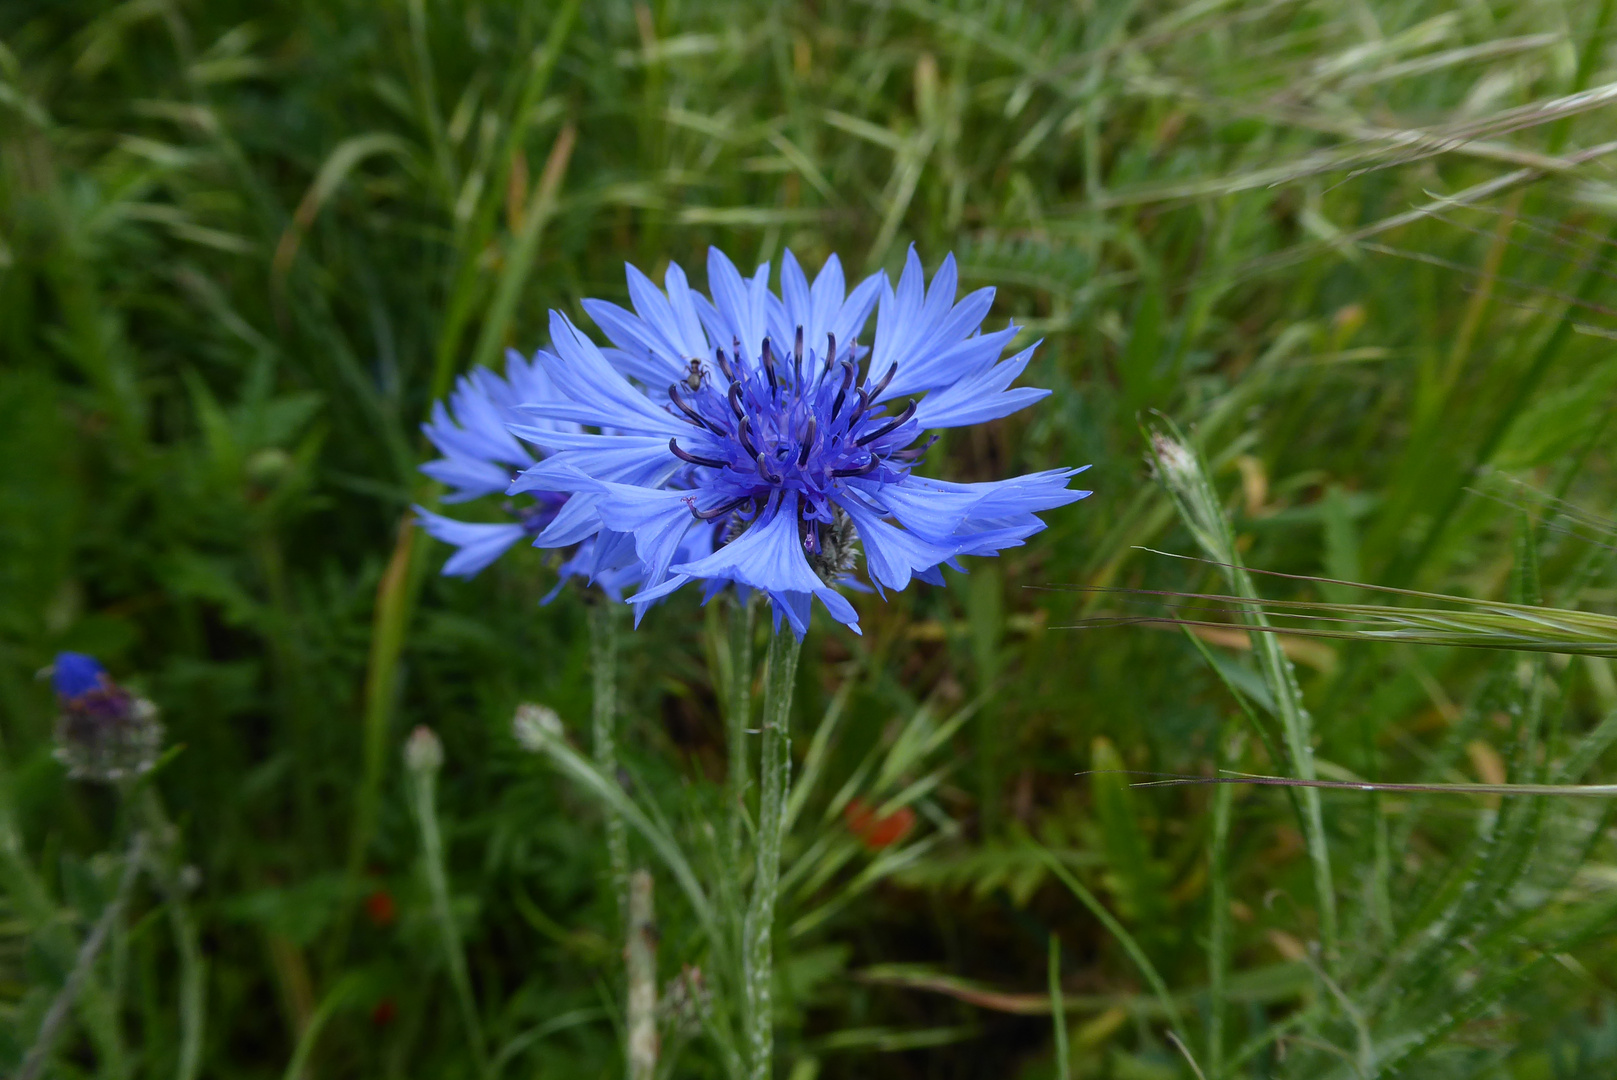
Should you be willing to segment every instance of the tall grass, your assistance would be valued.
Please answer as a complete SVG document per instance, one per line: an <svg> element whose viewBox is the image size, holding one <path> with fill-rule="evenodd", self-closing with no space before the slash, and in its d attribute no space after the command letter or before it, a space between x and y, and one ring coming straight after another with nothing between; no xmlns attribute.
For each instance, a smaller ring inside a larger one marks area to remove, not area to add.
<svg viewBox="0 0 1617 1080"><path fill-rule="evenodd" d="M1171 1077L1585 1077L1617 1072L1610 801L1197 786L1135 790L1118 770L1211 776L1216 768L1346 781L1609 782L1617 691L1605 629L1613 610L1614 260L1612 3L1251 0L1062 5L954 0L761 4L14 0L0 10L0 1058L18 1068L68 982L86 986L50 1048L49 1076L473 1076L468 1029L487 1042L486 1073L592 1076L621 1072L622 867L654 867L662 980L699 967L719 993L662 1033L671 1075L723 1075L729 1011L713 906L740 902L717 873L744 841L700 830L755 706L745 678L762 641L681 599L620 640L615 777L591 762L590 611L571 594L540 610L553 572L527 549L468 583L435 576L443 551L408 526L408 506L433 500L416 425L459 370L542 344L546 309L624 292L621 264L698 266L710 242L742 261L840 254L855 273L956 253L967 284L999 286L995 311L1044 341L1027 381L1056 391L1038 412L946 438L938 450L957 479L1089 461L1095 495L1000 563L863 609L864 638L818 627L802 650L773 1002L785 1075ZM176 829L149 872L123 886L139 804L65 778L49 754L53 701L32 675L62 647L94 652L161 705L175 750L151 779ZM1201 501L1158 483L1139 424L1153 410L1177 422ZM1193 593L1194 640L1148 626L1062 628L1159 612L1112 588ZM398 751L418 723L441 736L445 763L427 799ZM533 756L509 735L520 702L553 706L568 730ZM1374 621L1324 639L1281 611ZM608 821L627 823L627 863L608 854ZM1359 582L1481 602L1436 605ZM104 923L107 936L85 976L74 962Z"/></svg>

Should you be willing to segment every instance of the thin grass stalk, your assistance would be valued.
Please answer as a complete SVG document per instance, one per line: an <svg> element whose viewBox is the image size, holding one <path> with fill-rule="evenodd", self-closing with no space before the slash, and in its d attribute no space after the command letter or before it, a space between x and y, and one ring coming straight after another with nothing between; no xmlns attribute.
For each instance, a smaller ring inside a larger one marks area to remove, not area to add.
<svg viewBox="0 0 1617 1080"><path fill-rule="evenodd" d="M501 146L490 185L467 232L467 240L460 245L458 266L449 289L449 298L434 352L433 375L428 400L438 400L448 391L453 377L463 332L477 302L482 299L481 259L493 234L500 205L499 193L507 188L510 169L531 126L531 119L572 31L581 0L565 0L556 11L544 42L533 51L526 80L515 108L510 112L511 122Z"/></svg>
<svg viewBox="0 0 1617 1080"><path fill-rule="evenodd" d="M744 1001L743 1018L750 1080L769 1080L772 1066L773 1036L773 952L772 933L779 881L784 815L790 784L789 717L801 644L791 632L778 632L771 638L765 687L755 870L750 900L743 924Z"/></svg>
<svg viewBox="0 0 1617 1080"><path fill-rule="evenodd" d="M1224 1033L1230 958L1229 834L1233 801L1233 786L1220 784L1213 793L1213 820L1209 843L1210 917L1208 953L1209 983L1209 1011L1207 1025L1208 1070L1213 1080L1221 1080L1224 1075ZM1232 724L1225 735L1222 757L1226 765L1238 759L1239 749L1235 731Z"/></svg>
<svg viewBox="0 0 1617 1080"><path fill-rule="evenodd" d="M80 947L69 975L45 1014L34 1042L15 1075L16 1080L31 1080L41 1074L59 1033L75 1003L89 982L97 958L124 910L145 857L147 838L143 831L136 833L125 859L123 871L117 891Z"/></svg>
<svg viewBox="0 0 1617 1080"><path fill-rule="evenodd" d="M1047 848L1029 839L1028 848L1064 886L1069 889L1113 937L1135 964L1155 995L1163 1013L1174 1032L1183 1032L1185 1027L1181 1013L1165 982L1135 938L1081 881Z"/></svg>
<svg viewBox="0 0 1617 1080"><path fill-rule="evenodd" d="M590 604L588 616L593 696L592 711L592 739L594 760L603 775L615 780L618 770L615 735L617 708L617 659L619 628L618 605L603 602ZM621 815L608 805L605 810L605 821L612 887L619 919L626 918L628 899L629 864L626 827Z"/></svg>
<svg viewBox="0 0 1617 1080"><path fill-rule="evenodd" d="M397 699L399 663L425 563L424 546L415 543L416 530L413 515L407 513L401 520L394 549L377 589L365 683L362 725L362 769L344 875L344 905L326 957L328 968L336 966L345 950L364 863L376 826L387 759L388 738Z"/></svg>
<svg viewBox="0 0 1617 1080"><path fill-rule="evenodd" d="M65 958L72 946L68 926L61 920L42 880L28 861L17 822L11 794L16 790L4 752L4 745L0 742L0 884L22 922L32 932L37 933L54 954ZM109 1076L123 1075L123 1050L114 1008L98 985L92 980L81 988L81 1016Z"/></svg>
<svg viewBox="0 0 1617 1080"><path fill-rule="evenodd" d="M339 980L311 1013L300 1032L287 1066L282 1075L282 1080L303 1080L308 1063L313 1054L319 1037L327 1023L338 1010L352 1004L359 991L366 984L362 972L351 971Z"/></svg>
<svg viewBox="0 0 1617 1080"><path fill-rule="evenodd" d="M730 606L729 649L730 672L727 697L729 841L732 867L740 867L744 843L746 802L750 779L748 747L748 731L751 722L755 601L749 597L747 601L734 600Z"/></svg>
<svg viewBox="0 0 1617 1080"><path fill-rule="evenodd" d="M1582 267L1582 279L1573 299L1564 306L1555 324L1534 355L1506 400L1508 404L1492 422L1467 468L1445 493L1419 544L1408 558L1393 560L1385 576L1394 586L1403 586L1414 580L1445 536L1451 521L1464 499L1469 479L1490 463L1523 408L1530 401L1573 332L1575 314L1579 306L1590 302L1605 281L1600 269L1602 247L1617 241L1617 224L1605 234L1604 242L1597 242Z"/></svg>
<svg viewBox="0 0 1617 1080"><path fill-rule="evenodd" d="M156 849L151 860L157 887L162 894L179 961L179 1050L175 1073L176 1080L193 1080L200 1070L206 1019L206 962L201 951L198 928L185 898L189 889L176 845L178 831L168 818L157 791L148 784L142 784L129 800L141 828L154 839Z"/></svg>
<svg viewBox="0 0 1617 1080"><path fill-rule="evenodd" d="M462 946L452 910L441 834L436 813L436 777L442 762L442 747L430 730L422 727L412 735L406 749L410 803L421 838L423 866L432 906L432 915L458 1007L461 1014L477 1075L488 1076L488 1052Z"/></svg>
<svg viewBox="0 0 1617 1080"><path fill-rule="evenodd" d="M1048 959L1048 983L1050 998L1056 1062L1056 1080L1071 1080L1067 1025L1060 978L1061 966L1061 947L1059 937L1053 933L1049 936Z"/></svg>
<svg viewBox="0 0 1617 1080"><path fill-rule="evenodd" d="M0 742L0 881L13 908L31 931L50 924L55 918L54 907L44 886L26 857L20 832L17 826L12 794L15 788L4 751L4 744Z"/></svg>
<svg viewBox="0 0 1617 1080"><path fill-rule="evenodd" d="M1151 430L1148 437L1160 482L1167 488L1187 526L1209 557L1222 565L1232 590L1244 601L1245 619L1255 632L1251 633L1253 653L1275 700L1286 748L1298 779L1315 780L1312 722L1303 702L1294 669L1274 633L1259 632L1272 629L1250 574L1239 560L1232 531L1201 457L1168 420L1169 434ZM1329 966L1338 960L1338 919L1329 851L1319 792L1305 787L1301 793L1305 838L1311 864L1319 913L1321 943Z"/></svg>

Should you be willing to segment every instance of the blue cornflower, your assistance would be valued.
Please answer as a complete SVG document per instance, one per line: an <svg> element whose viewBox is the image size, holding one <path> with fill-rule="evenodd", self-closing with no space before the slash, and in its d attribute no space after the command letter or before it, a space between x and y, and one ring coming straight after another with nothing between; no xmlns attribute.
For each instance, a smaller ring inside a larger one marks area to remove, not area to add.
<svg viewBox="0 0 1617 1080"><path fill-rule="evenodd" d="M75 652L60 652L56 657L51 667L50 676L53 690L65 703L79 698L94 691L103 690L111 685L104 668L92 655Z"/></svg>
<svg viewBox="0 0 1617 1080"><path fill-rule="evenodd" d="M563 444L581 430L578 424L565 421L535 423L517 410L522 403L541 403L558 397L538 354L532 361L509 349L504 377L483 366L459 378L446 406L442 401L434 403L431 418L421 429L443 456L420 466L423 473L451 487L440 501L453 504L507 492L516 476L540 459L549 445ZM558 567L559 580L548 601L569 577L580 576L600 585L612 598L621 599L623 590L640 584L643 576L631 536L601 530L586 504L567 511L570 492L525 487L526 503L507 500L504 507L512 520L501 523L470 523L414 507L425 532L459 549L444 563L443 574L472 578L520 540L533 538L553 525L566 539L556 547L577 544L577 550ZM508 429L521 420L526 441L519 441ZM699 545L687 547L693 557L704 552Z"/></svg>
<svg viewBox="0 0 1617 1080"><path fill-rule="evenodd" d="M154 765L164 733L153 704L116 684L95 657L83 653L59 652L48 671L58 704L54 756L68 767L71 777L111 782L144 773Z"/></svg>
<svg viewBox="0 0 1617 1080"><path fill-rule="evenodd" d="M555 452L523 472L510 491L572 491L570 529L554 522L535 539L538 546L572 542L577 529L593 527L632 535L646 582L631 602L644 605L698 579L712 592L726 584L763 591L800 637L807 628L811 599L817 596L834 617L857 630L857 613L834 586L848 581L860 546L875 588L901 590L915 577L941 584L940 568L964 554L992 555L1045 527L1036 514L1089 495L1066 486L1078 469L1060 469L983 484L954 484L913 475L931 441L918 442L923 431L981 423L1012 413L1048 395L1048 390L1009 387L1028 364L1036 345L1000 361L1017 328L980 333L995 291L981 288L957 303L954 257L946 258L928 289L913 247L896 291L880 273L847 292L839 261L830 258L811 286L790 251L783 257L780 297L768 290L768 263L747 280L714 248L707 259L712 300L692 291L678 265L668 267L664 292L632 266L627 273L634 313L597 299L583 304L617 348L601 350L564 315L551 312L553 351L538 356L559 395L522 404L518 411L547 424L574 423L600 429L554 438L529 423L510 428L520 438L550 442ZM680 551L693 530L722 527L720 546L698 559ZM854 342L880 299L874 343L867 352Z"/></svg>

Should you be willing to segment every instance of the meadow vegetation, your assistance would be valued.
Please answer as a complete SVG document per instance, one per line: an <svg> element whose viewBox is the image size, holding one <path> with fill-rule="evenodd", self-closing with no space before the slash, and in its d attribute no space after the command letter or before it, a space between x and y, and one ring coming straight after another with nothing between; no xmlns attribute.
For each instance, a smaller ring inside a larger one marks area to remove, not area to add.
<svg viewBox="0 0 1617 1080"><path fill-rule="evenodd" d="M1611 0L1085 0L548 1L492 0L7 0L0 21L0 1072L23 1063L97 925L108 928L42 1075L132 1077L622 1076L623 947L601 792L589 786L591 607L575 589L540 607L556 578L547 554L522 546L471 582L437 575L448 550L411 527L408 507L436 499L419 424L461 371L544 345L550 307L589 327L583 297L626 299L622 264L700 272L711 243L747 269L790 248L809 267L838 252L852 276L956 254L964 287L998 287L989 329L1013 318L1040 348L1023 382L1055 390L1036 410L943 437L929 465L963 481L1091 462L1089 500L1055 511L1027 546L860 607L862 638L818 616L797 669L795 772L776 932L780 1077L1565 1078L1617 1075L1617 860L1610 793L1356 790L1358 782L1564 786L1612 781L1617 723L1617 422L1617 77ZM726 1076L726 1055L702 1032L705 917L663 840L719 903L740 869L702 822L725 795L729 693L740 656L766 652L686 592L619 638L617 794L643 814L626 850L654 874L660 992L664 1076ZM51 753L56 700L35 674L63 648L91 653L161 708L170 749L143 783L125 792L69 779ZM1137 782L1222 771L1349 782L1348 789ZM519 744L511 720L523 702L555 709L565 733ZM441 740L442 768L405 768L405 737L424 724Z"/></svg>

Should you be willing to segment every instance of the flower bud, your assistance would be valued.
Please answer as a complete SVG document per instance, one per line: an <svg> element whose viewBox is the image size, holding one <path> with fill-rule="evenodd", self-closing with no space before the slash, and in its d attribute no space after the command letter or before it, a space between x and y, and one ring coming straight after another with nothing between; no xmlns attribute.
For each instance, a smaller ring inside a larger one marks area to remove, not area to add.
<svg viewBox="0 0 1617 1080"><path fill-rule="evenodd" d="M562 737L564 730L559 715L549 707L532 703L523 703L518 706L513 719L513 733L518 743L527 751L538 752L547 740Z"/></svg>
<svg viewBox="0 0 1617 1080"><path fill-rule="evenodd" d="M412 773L436 773L443 765L443 749L440 741L433 731L424 724L416 727L407 740L404 749L404 759L406 766Z"/></svg>

